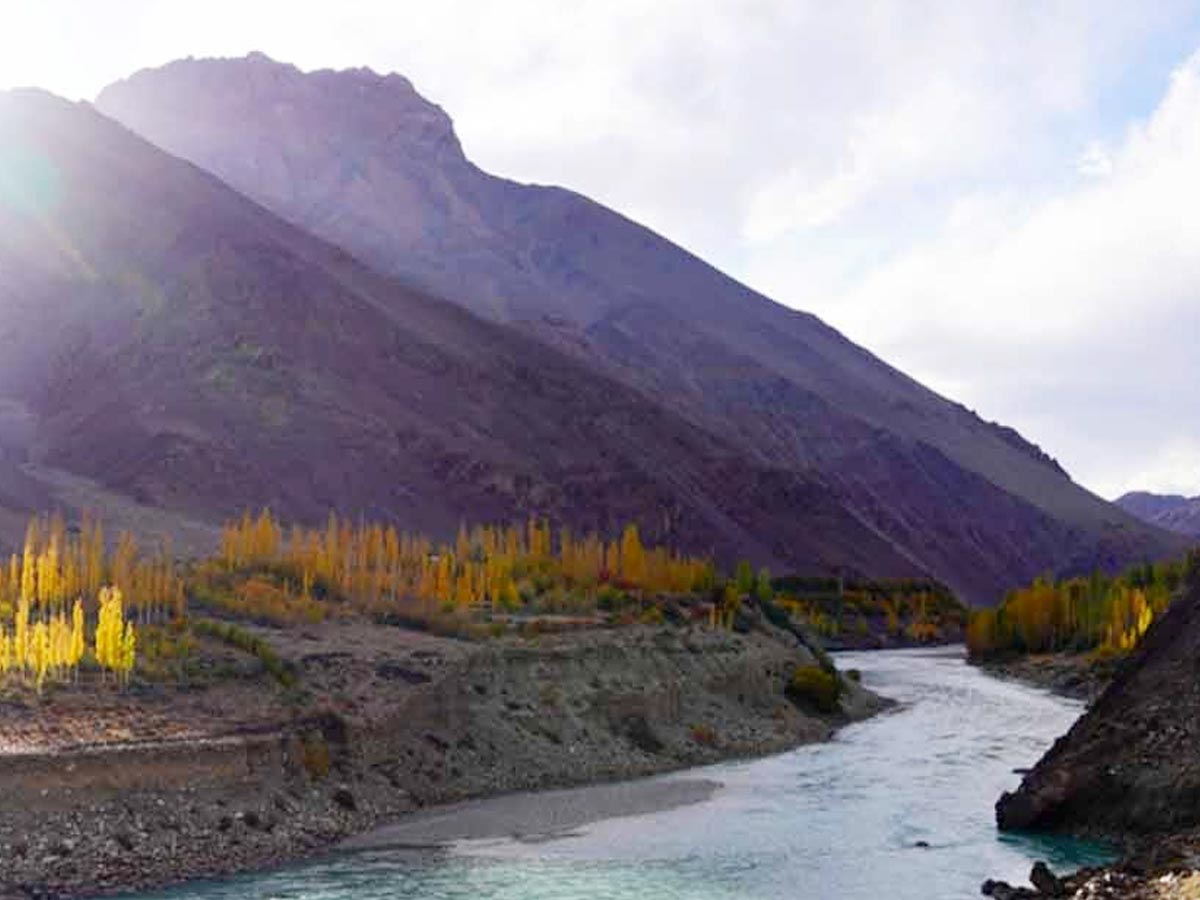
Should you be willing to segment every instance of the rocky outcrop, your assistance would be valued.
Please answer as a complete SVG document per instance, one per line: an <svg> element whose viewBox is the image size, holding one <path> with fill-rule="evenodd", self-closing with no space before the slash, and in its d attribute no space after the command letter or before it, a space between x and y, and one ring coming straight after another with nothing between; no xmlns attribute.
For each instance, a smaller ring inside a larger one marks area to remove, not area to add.
<svg viewBox="0 0 1200 900"><path fill-rule="evenodd" d="M1150 628L1136 653L1118 670L1112 682L1086 714L1049 751L1012 794L1005 794L996 805L998 823L1002 829L1056 829L1132 838L1185 831L1200 826L1200 586L1193 581L1187 592Z"/></svg>
<svg viewBox="0 0 1200 900"><path fill-rule="evenodd" d="M981 885L981 893L996 900L1045 900L1056 897L1080 900L1194 900L1200 890L1200 873L1189 871L1177 864L1164 869L1148 868L1141 862L1131 861L1123 865L1083 869L1061 878L1054 875L1044 863L1036 863L1029 878L1034 887L1015 886L1006 882L989 879Z"/></svg>
<svg viewBox="0 0 1200 900"><path fill-rule="evenodd" d="M307 694L337 700L331 705L309 704L292 720L262 731L207 739L92 748L60 753L0 757L0 890L45 897L70 897L251 868L298 858L423 806L476 796L633 777L729 758L763 754L826 738L839 724L872 713L882 701L845 679L841 712L825 716L786 700L784 688L796 666L820 664L798 636L758 622L742 633L666 627L629 627L472 644L423 636L402 642L394 629L340 626L295 637L308 652L296 657ZM320 649L333 633L338 649Z"/></svg>
<svg viewBox="0 0 1200 900"><path fill-rule="evenodd" d="M1063 878L1058 877L1045 863L1040 861L1034 864L1029 877L1032 888L1012 885L1006 882L988 879L981 887L981 893L996 900L1048 900L1052 898L1087 898L1091 900L1135 900L1166 897L1155 890L1158 886L1154 881L1134 874L1106 869L1084 869Z"/></svg>

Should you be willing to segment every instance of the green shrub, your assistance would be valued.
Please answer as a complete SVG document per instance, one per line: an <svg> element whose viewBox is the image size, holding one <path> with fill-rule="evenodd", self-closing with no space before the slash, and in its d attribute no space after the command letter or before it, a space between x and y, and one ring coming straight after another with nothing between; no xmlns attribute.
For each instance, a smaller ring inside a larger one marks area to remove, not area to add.
<svg viewBox="0 0 1200 900"><path fill-rule="evenodd" d="M760 605L765 618L774 626L781 629L789 629L791 626L791 620L790 616L786 610L771 599L760 600Z"/></svg>
<svg viewBox="0 0 1200 900"><path fill-rule="evenodd" d="M809 645L809 649L814 655L821 670L830 675L836 678L837 672L836 666L831 656L823 648L818 645Z"/></svg>
<svg viewBox="0 0 1200 900"><path fill-rule="evenodd" d="M276 654L274 650L266 641L234 624L208 620L198 620L192 626L196 633L214 638L256 657L263 665L267 672L284 687L293 687L297 680L295 671Z"/></svg>
<svg viewBox="0 0 1200 900"><path fill-rule="evenodd" d="M795 704L828 714L837 712L841 709L839 702L843 686L835 674L831 674L818 665L805 665L797 668L785 691L787 697Z"/></svg>

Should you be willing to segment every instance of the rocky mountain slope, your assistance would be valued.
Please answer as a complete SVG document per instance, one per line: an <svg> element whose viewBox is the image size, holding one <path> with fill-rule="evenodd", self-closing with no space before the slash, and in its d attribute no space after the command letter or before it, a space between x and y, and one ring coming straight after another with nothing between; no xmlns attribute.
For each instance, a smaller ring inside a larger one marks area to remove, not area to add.
<svg viewBox="0 0 1200 900"><path fill-rule="evenodd" d="M1135 655L1120 668L1108 689L1027 775L1016 792L1004 795L997 805L997 818L1002 828L1043 828L1095 833L1122 838L1161 835L1200 828L1200 681L1197 677L1197 662L1200 658L1200 584L1193 582L1187 594L1176 601L1150 628Z"/></svg>
<svg viewBox="0 0 1200 900"><path fill-rule="evenodd" d="M330 509L383 518L429 532L449 534L461 523L546 515L578 527L612 531L636 519L651 537L728 558L743 555L784 568L834 560L901 573L918 568L849 512L834 488L815 476L747 459L740 449L539 341L391 280L243 197L211 175L152 146L86 105L74 105L35 90L0 95L0 410L8 447L0 498L10 510L44 505L76 478L96 488L82 497L108 514L115 500L205 523L264 504L286 517L321 521Z"/></svg>
<svg viewBox="0 0 1200 900"><path fill-rule="evenodd" d="M1191 537L1200 537L1200 497L1189 498L1179 495L1162 495L1145 492L1130 492L1117 499L1115 504L1135 516L1150 524Z"/></svg>
<svg viewBox="0 0 1200 900"><path fill-rule="evenodd" d="M671 413L731 444L748 461L818 478L838 496L841 508L915 567L941 577L972 600L990 602L1006 587L1048 570L1083 570L1173 552L1178 543L1076 486L1052 459L1011 430L986 422L886 365L810 315L783 307L739 284L653 232L577 194L558 188L523 185L490 176L467 160L446 113L419 96L407 79L361 71L306 73L256 54L241 60L188 60L138 74L103 91L97 107L172 153L193 161L281 216L346 249L380 271L419 285L573 355L589 368L623 382ZM812 529L826 526L799 505L794 514Z"/></svg>

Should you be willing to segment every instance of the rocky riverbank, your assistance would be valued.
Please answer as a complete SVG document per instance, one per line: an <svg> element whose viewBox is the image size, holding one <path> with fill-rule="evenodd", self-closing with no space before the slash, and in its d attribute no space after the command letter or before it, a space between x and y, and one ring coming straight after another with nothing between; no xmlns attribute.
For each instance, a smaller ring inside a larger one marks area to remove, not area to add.
<svg viewBox="0 0 1200 900"><path fill-rule="evenodd" d="M996 900L1048 900L1052 898L1071 898L1075 900L1194 900L1200 896L1200 874L1184 870L1148 871L1128 862L1119 866L1084 869L1062 878L1058 877L1043 863L1036 864L1030 874L1030 887L1011 885L1007 883L989 880L982 885L981 893Z"/></svg>
<svg viewBox="0 0 1200 900"><path fill-rule="evenodd" d="M1017 791L1003 795L995 807L1000 828L1053 830L1105 837L1129 849L1120 865L1085 874L1088 880L1109 893L1089 893L1085 883L1066 896L1147 897L1197 897L1200 880L1200 681L1197 677L1197 661L1200 657L1200 585L1193 584L1149 629L1135 653L1118 667L1110 684L1065 736L1060 738L1022 781Z"/></svg>
<svg viewBox="0 0 1200 900"><path fill-rule="evenodd" d="M494 794L635 777L736 757L765 754L828 738L840 724L874 713L883 703L849 679L842 679L840 711L828 715L784 698L795 667L820 663L798 635L760 621L743 633L696 628L635 626L471 643L360 623L330 623L297 633L261 631L300 674L299 687L281 688L247 712L251 695L211 689L162 698L130 696L123 721L151 720L170 711L202 723L211 734L9 754L0 760L0 897L69 897L126 890L280 863L320 852L334 843L430 805ZM232 733L218 733L225 719L238 722Z"/></svg>
<svg viewBox="0 0 1200 900"><path fill-rule="evenodd" d="M1017 680L1050 690L1060 695L1091 703L1101 694L1113 677L1117 664L1115 659L1101 660L1090 654L1057 653L1053 654L1015 655L970 661L993 676Z"/></svg>

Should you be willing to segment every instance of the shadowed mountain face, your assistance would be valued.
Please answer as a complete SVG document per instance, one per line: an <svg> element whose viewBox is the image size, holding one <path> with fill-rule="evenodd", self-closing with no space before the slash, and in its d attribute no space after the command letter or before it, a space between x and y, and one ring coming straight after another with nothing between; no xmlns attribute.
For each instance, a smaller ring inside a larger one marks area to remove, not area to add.
<svg viewBox="0 0 1200 900"><path fill-rule="evenodd" d="M85 105L73 105L39 91L0 93L0 427L10 444L0 500L9 509L43 504L65 480L83 479L107 495L210 522L252 506L268 505L284 515L319 522L330 509L391 519L405 526L447 535L460 523L544 514L577 527L612 530L637 519L648 534L695 550L808 568L843 561L858 568L910 573L920 569L850 513L834 488L815 475L746 461L740 450L553 348L392 280L244 198L215 177L160 150Z"/></svg>
<svg viewBox="0 0 1200 900"><path fill-rule="evenodd" d="M1161 495L1145 492L1130 492L1117 499L1115 504L1143 521L1168 530L1191 537L1200 537L1200 497L1190 498L1178 495Z"/></svg>
<svg viewBox="0 0 1200 900"><path fill-rule="evenodd" d="M1088 569L1173 552L1177 542L1078 487L1051 459L1010 429L995 426L924 388L847 340L811 315L787 309L744 287L656 234L569 190L517 184L487 175L467 160L445 113L419 96L407 79L361 71L306 73L256 54L241 60L182 61L136 75L103 91L97 107L170 152L193 161L289 221L346 249L375 269L453 300L483 317L508 324L623 384L734 449L745 462L820 479L852 518L918 568L937 574L974 601L992 602L1003 588L1044 572ZM807 508L796 507L797 520L819 529Z"/></svg>

